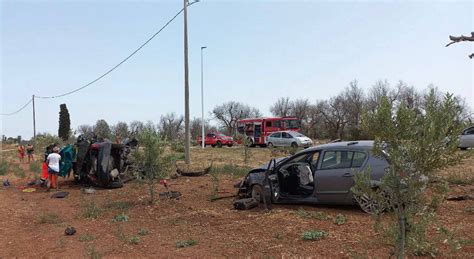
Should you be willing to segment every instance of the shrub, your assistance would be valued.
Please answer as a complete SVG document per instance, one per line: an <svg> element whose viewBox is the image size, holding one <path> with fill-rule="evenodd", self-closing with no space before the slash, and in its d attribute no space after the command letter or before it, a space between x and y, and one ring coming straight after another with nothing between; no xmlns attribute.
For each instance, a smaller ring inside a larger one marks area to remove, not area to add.
<svg viewBox="0 0 474 259"><path fill-rule="evenodd" d="M128 241L129 244L133 244L135 245L140 243L140 237L138 236L133 236L129 238Z"/></svg>
<svg viewBox="0 0 474 259"><path fill-rule="evenodd" d="M82 211L82 215L84 218L93 219L97 219L102 213L102 209L97 206L94 201L91 201L84 206Z"/></svg>
<svg viewBox="0 0 474 259"><path fill-rule="evenodd" d="M153 204L155 201L155 188L156 182L167 177L171 167L171 161L169 157L164 154L165 150L165 144L155 130L151 129L145 129L138 137L139 142L143 148L143 150L136 149L133 153L133 157L135 162L135 174L140 183L147 183L150 198L148 203Z"/></svg>
<svg viewBox="0 0 474 259"><path fill-rule="evenodd" d="M117 215L116 215L113 220L115 222L125 222L129 221L129 216L125 215L127 214L122 213Z"/></svg>
<svg viewBox="0 0 474 259"><path fill-rule="evenodd" d="M0 158L0 175L6 175L8 172L9 165L8 165L7 161L2 158Z"/></svg>
<svg viewBox="0 0 474 259"><path fill-rule="evenodd" d="M184 248L196 245L197 243L197 241L192 239L190 239L186 240L179 241L176 243L176 247L179 248Z"/></svg>
<svg viewBox="0 0 474 259"><path fill-rule="evenodd" d="M145 228L141 228L138 232L138 235L143 236L147 235L149 234L149 230Z"/></svg>
<svg viewBox="0 0 474 259"><path fill-rule="evenodd" d="M343 214L338 214L334 219L334 224L338 225L342 225L346 223L347 219Z"/></svg>
<svg viewBox="0 0 474 259"><path fill-rule="evenodd" d="M328 233L324 231L320 230L308 230L310 231L306 231L303 233L301 238L304 240L314 241L322 239L329 235L328 234Z"/></svg>

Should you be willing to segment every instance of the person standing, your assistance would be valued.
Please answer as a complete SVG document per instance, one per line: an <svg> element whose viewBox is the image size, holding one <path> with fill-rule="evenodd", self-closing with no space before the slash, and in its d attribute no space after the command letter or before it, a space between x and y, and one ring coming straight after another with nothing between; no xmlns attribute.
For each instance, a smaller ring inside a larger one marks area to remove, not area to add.
<svg viewBox="0 0 474 259"><path fill-rule="evenodd" d="M61 156L57 153L59 153L59 149L58 147L54 147L53 149L53 153L52 153L47 156L48 171L49 187L48 185L47 191L51 190L50 189L50 188L54 188L59 189L59 187L57 183L57 179L59 174L60 168L60 164Z"/></svg>
<svg viewBox="0 0 474 259"><path fill-rule="evenodd" d="M25 149L23 145L19 144L17 149L19 158L19 162L22 163L24 162L25 153Z"/></svg>
<svg viewBox="0 0 474 259"><path fill-rule="evenodd" d="M32 161L34 162L34 158L33 154L34 152L34 148L32 144L30 143L29 143L26 148L26 150L28 157L28 162L29 164L31 160Z"/></svg>

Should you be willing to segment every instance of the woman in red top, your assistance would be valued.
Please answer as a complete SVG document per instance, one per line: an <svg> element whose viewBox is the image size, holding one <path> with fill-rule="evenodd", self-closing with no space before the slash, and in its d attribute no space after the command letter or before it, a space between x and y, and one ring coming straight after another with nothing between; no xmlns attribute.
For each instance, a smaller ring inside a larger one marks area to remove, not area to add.
<svg viewBox="0 0 474 259"><path fill-rule="evenodd" d="M17 151L18 149L19 160L21 164L24 160L25 154L25 149L23 145L19 145Z"/></svg>

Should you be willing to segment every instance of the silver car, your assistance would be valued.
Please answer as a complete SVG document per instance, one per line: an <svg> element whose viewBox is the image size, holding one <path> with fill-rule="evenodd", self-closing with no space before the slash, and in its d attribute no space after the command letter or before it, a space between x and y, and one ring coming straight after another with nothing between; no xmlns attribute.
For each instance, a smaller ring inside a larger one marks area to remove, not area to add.
<svg viewBox="0 0 474 259"><path fill-rule="evenodd" d="M250 171L244 179L234 186L239 189L238 194L240 198L253 198L260 202L264 199L270 203L300 204L304 203L313 204L358 204L365 212L372 213L378 208L376 203L366 195L356 196L352 193L351 188L354 184L354 175L364 171L369 167L371 171L371 183L376 187L384 175L389 164L385 156L375 156L372 152L374 141L354 141L352 142L339 142L316 146L301 151L289 157L276 159L272 159L269 163Z"/></svg>
<svg viewBox="0 0 474 259"><path fill-rule="evenodd" d="M474 147L474 126L471 127L466 129L461 133L459 147L460 149L465 150L468 148L470 148Z"/></svg>
<svg viewBox="0 0 474 259"><path fill-rule="evenodd" d="M293 131L280 131L270 134L266 139L266 143L269 148L276 147L309 147L313 145L313 141L311 139L304 135L300 133Z"/></svg>

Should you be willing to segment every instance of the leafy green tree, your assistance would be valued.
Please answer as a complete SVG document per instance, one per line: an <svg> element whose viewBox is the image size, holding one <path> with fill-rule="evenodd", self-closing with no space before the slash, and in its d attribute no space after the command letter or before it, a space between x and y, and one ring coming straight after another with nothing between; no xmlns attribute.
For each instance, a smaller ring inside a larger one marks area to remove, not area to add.
<svg viewBox="0 0 474 259"><path fill-rule="evenodd" d="M66 104L61 104L60 107L59 118L59 122L58 135L63 141L67 141L69 138L71 134L70 123L70 117Z"/></svg>
<svg viewBox="0 0 474 259"><path fill-rule="evenodd" d="M167 177L171 167L171 157L165 155L166 143L161 138L157 131L148 127L143 130L138 136L138 140L142 149L137 149L133 152L133 156L135 164L135 171L137 178L141 183L145 183L148 187L149 195L149 203L152 204L156 201L155 187L157 182Z"/></svg>
<svg viewBox="0 0 474 259"><path fill-rule="evenodd" d="M364 116L363 125L370 135L375 136L375 146L373 151L375 155L383 156L389 161L390 165L386 170L386 174L379 183L370 182L370 171L365 173L356 175L355 181L356 183L352 190L356 197L365 197L373 202L372 212L377 215L385 209L394 216L396 220L393 225L397 256L402 259L405 255L406 246L417 254L427 254L430 247L426 237L426 227L436 211L428 205L428 200L424 191L429 185L432 179L436 177L436 172L440 169L460 162L465 154L457 152L458 140L458 135L462 128L462 123L457 119L461 111L454 96L448 93L443 96L437 96L435 89L431 89L425 97L425 104L423 110L415 109L404 103L396 105L386 97L382 97L381 102L375 112L368 113Z"/></svg>
<svg viewBox="0 0 474 259"><path fill-rule="evenodd" d="M93 129L94 132L98 138L105 139L110 139L111 135L111 130L108 124L104 119L101 119L97 121Z"/></svg>

